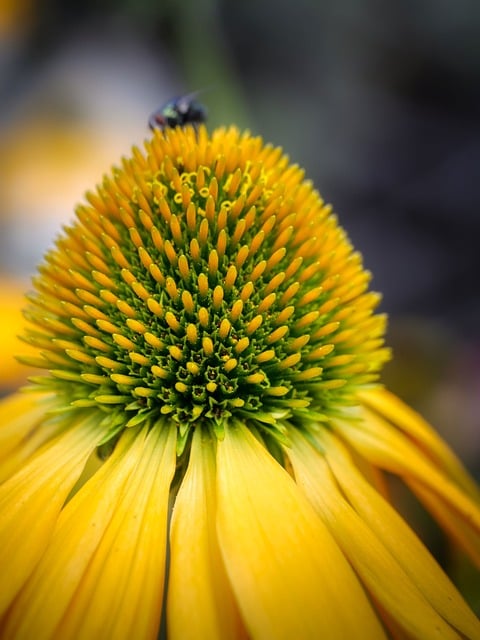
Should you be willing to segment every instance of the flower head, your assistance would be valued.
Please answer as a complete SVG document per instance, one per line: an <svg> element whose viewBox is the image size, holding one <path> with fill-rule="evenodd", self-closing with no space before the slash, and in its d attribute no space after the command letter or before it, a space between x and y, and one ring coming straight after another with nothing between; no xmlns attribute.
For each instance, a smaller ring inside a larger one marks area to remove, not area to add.
<svg viewBox="0 0 480 640"><path fill-rule="evenodd" d="M32 380L32 393L9 398L0 410L5 448L0 457L0 506L7 519L0 531L0 563L12 578L0 590L0 605L7 637L154 637L163 623L169 637L215 638L354 637L360 627L364 638L405 637L480 637L480 627L463 600L386 498L382 471L400 474L441 523L478 560L480 513L473 500L477 489L447 447L422 420L377 384L378 373L390 354L383 344L385 317L374 313L380 297L368 291L369 276L331 211L301 172L280 150L234 128L217 130L210 136L203 126L164 130L146 144L146 154L136 149L77 210L76 220L64 230L39 270L26 314L31 326L24 337L39 353L24 360L47 371ZM17 540L21 528L29 534Z"/></svg>
<svg viewBox="0 0 480 640"><path fill-rule="evenodd" d="M138 151L88 196L90 205L77 208L77 219L49 254L36 281L29 316L36 326L26 338L42 350L42 360L34 363L50 370L53 376L39 382L63 394L78 407L98 407L112 415L113 433L133 424L165 418L176 423L179 453L196 426L213 427L221 434L227 421L237 418L281 440L286 436L285 420L321 422L350 404L358 388L373 380L388 353L382 346L385 317L372 315L380 297L367 291L369 276L328 208L297 166L291 166L281 150L263 146L260 139L238 133L235 129L217 131L210 140L202 128L197 141L193 129L173 131L153 139L144 158Z"/></svg>

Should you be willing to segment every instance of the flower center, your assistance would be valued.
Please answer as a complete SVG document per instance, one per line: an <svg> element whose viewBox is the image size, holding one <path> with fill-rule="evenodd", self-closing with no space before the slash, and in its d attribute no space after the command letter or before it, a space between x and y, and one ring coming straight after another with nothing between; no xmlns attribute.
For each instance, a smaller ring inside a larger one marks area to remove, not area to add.
<svg viewBox="0 0 480 640"><path fill-rule="evenodd" d="M346 404L357 387L372 381L388 355L383 346L384 317L372 314L379 296L367 292L369 277L330 210L300 171L278 150L234 129L216 131L210 138L202 126L197 133L189 127L159 132L146 145L146 157L137 150L93 193L86 194L90 205L78 206L76 222L66 230L42 266L29 316L37 326L26 339L42 347L45 368L51 370L47 383L69 394L75 406L99 406L115 410L126 425L167 415L177 422L181 433L204 421L218 424L233 414L276 431L279 419L321 420Z"/></svg>

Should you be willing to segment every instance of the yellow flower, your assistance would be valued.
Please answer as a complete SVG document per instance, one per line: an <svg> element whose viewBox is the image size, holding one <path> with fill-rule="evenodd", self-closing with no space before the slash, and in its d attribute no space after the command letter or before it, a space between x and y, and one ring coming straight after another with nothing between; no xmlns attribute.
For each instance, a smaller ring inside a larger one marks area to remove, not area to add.
<svg viewBox="0 0 480 640"><path fill-rule="evenodd" d="M22 309L25 303L24 295L25 283L21 281L5 275L0 275L0 352L1 356L0 373L0 390L10 388L16 388L25 381L29 371L16 360L15 354L18 349L18 337L24 325L22 314Z"/></svg>
<svg viewBox="0 0 480 640"><path fill-rule="evenodd" d="M161 627L169 639L182 638L329 638L480 638L480 624L450 581L389 502L385 487L385 471L400 476L440 523L475 560L480 562L478 490L453 454L426 423L378 384L377 375L390 353L383 345L385 318L374 313L380 297L368 291L369 276L336 219L298 167L290 164L280 150L234 128L208 131L187 127L156 132L143 153L135 148L77 211L76 221L63 232L40 268L26 315L31 325L24 338L39 354L24 360L46 373L33 379L31 388L4 401L0 408L0 514L0 613L4 638L156 638Z"/></svg>

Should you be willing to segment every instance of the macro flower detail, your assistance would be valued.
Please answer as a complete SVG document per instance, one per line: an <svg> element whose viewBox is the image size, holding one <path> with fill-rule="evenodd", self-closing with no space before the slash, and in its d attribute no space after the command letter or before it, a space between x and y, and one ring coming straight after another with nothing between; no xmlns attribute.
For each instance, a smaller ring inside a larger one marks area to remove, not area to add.
<svg viewBox="0 0 480 640"><path fill-rule="evenodd" d="M296 166L290 166L278 148L262 147L259 138L239 137L235 131L221 132L208 141L203 129L195 149L187 149L194 139L177 135L152 140L147 159L137 153L88 197L90 205L77 208L78 219L47 258L35 283L36 289L28 316L37 327L26 339L43 350L41 359L34 364L50 370L53 376L38 382L65 393L76 407L99 407L113 414L112 434L126 426L167 416L179 426L177 441L181 450L194 426L209 423L221 430L227 418L237 416L280 438L286 431L280 419L321 420L341 410L358 386L372 380L389 353L381 346L385 318L371 314L379 297L366 291L369 278L333 215Z"/></svg>
<svg viewBox="0 0 480 640"><path fill-rule="evenodd" d="M356 637L377 638L480 638L480 625L453 585L388 500L384 472L400 475L456 542L480 564L480 518L478 490L451 451L422 419L379 385L378 374L390 354L384 344L385 316L375 313L380 297L368 290L369 275L329 206L281 150L233 127L212 132L187 127L157 131L142 151L136 148L76 210L76 219L62 232L40 266L25 314L30 325L23 339L38 352L22 359L45 372L32 378L30 387L0 404L0 510L0 566L7 579L0 587L0 627L4 638L156 638L161 628L167 638L337 638Z"/></svg>

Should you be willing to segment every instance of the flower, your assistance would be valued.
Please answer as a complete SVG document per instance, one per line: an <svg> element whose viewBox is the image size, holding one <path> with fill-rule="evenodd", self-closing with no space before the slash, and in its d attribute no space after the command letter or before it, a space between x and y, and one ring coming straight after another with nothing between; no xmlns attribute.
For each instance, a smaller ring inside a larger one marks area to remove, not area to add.
<svg viewBox="0 0 480 640"><path fill-rule="evenodd" d="M453 585L387 499L385 471L400 476L445 529L475 560L480 561L478 490L451 451L422 419L378 384L378 373L390 354L383 344L385 317L374 313L380 297L368 291L369 276L329 207L282 151L234 128L215 130L210 136L203 126L157 131L143 153L135 148L77 211L76 220L62 232L40 268L26 314L30 326L23 338L39 352L24 361L47 372L33 378L29 392L16 394L1 404L0 564L4 578L0 587L0 610L4 638L155 638L162 627L168 638L480 638L480 625Z"/></svg>
<svg viewBox="0 0 480 640"><path fill-rule="evenodd" d="M25 381L29 371L16 360L15 354L18 349L18 341L17 337L23 324L22 309L25 303L24 294L25 284L22 280L13 278L0 272L0 352L2 356L2 365L0 369L0 391L9 388L15 388Z"/></svg>

